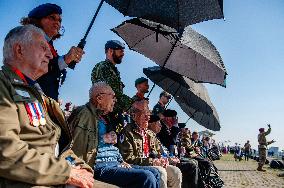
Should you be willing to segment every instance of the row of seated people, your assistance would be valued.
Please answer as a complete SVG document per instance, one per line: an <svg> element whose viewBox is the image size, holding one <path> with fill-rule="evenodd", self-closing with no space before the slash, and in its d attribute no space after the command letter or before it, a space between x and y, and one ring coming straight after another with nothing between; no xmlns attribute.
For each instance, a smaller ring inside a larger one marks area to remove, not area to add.
<svg viewBox="0 0 284 188"><path fill-rule="evenodd" d="M113 109L115 102L115 95L110 86L103 82L98 82L93 85L90 91L90 101L86 104L75 109L72 113L68 120L69 123L74 130L74 142L72 150L80 157L86 161L89 165L94 167L95 174L95 178L101 181L117 185L121 187L151 187L148 181L135 174L137 173L144 177L152 178L152 180L159 179L156 183L156 187L198 187L200 166L208 171L211 167L212 163L198 154L192 155L190 151L181 161L178 154L173 152L178 145L177 138L180 129L177 125L176 111L168 109L163 112L163 118L160 122L160 117L156 115L150 115L147 100L138 101L132 105L130 112L132 121L125 126L118 136L114 131L107 131L110 127L107 116ZM167 129L165 136L164 129ZM198 146L194 146L197 151ZM195 140L191 143L195 144Z"/></svg>
<svg viewBox="0 0 284 188"><path fill-rule="evenodd" d="M3 50L4 64L0 73L0 109L1 113L0 120L0 181L1 187L35 187L39 186L52 187L63 187L67 184L71 186L82 187L94 187L94 179L110 184L97 185L97 187L111 187L111 184L121 187L158 187L198 187L199 160L198 156L182 161L176 157L165 154L161 149L162 144L171 151L173 143L168 142L163 132L168 132L168 139L172 130L179 130L176 126L176 111L166 109L163 113L162 125L160 132L154 130L159 128L159 119L154 116L150 119L150 113L147 100L143 100L132 105L130 112L133 122L126 125L119 136L109 130L108 114L113 110L116 99L115 94L110 86L103 82L94 83L89 92L89 102L82 106L77 107L68 118L68 123L65 122L64 116L57 102L47 97L43 94L35 80L47 71L47 61L53 57L41 30L31 25L15 27L6 36ZM153 131L148 128L150 123Z"/></svg>

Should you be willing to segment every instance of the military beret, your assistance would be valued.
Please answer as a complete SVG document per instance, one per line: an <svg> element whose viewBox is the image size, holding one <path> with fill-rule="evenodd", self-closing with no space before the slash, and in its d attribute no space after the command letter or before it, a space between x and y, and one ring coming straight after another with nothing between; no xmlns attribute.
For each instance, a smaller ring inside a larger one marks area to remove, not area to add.
<svg viewBox="0 0 284 188"><path fill-rule="evenodd" d="M40 19L52 14L62 14L62 10L60 6L56 5L57 4L45 3L47 4L43 4L38 6L29 12L28 16L29 18L33 18Z"/></svg>
<svg viewBox="0 0 284 188"><path fill-rule="evenodd" d="M150 115L150 120L147 122L150 123L156 122L160 120L160 117L156 115Z"/></svg>
<svg viewBox="0 0 284 188"><path fill-rule="evenodd" d="M171 97L171 96L168 92L164 91L160 93L160 98L163 96L167 97L169 100Z"/></svg>
<svg viewBox="0 0 284 188"><path fill-rule="evenodd" d="M175 110L167 109L163 112L163 115L166 117L173 117L177 116L177 112Z"/></svg>
<svg viewBox="0 0 284 188"><path fill-rule="evenodd" d="M264 132L265 129L264 128L260 128L259 131L260 132Z"/></svg>
<svg viewBox="0 0 284 188"><path fill-rule="evenodd" d="M141 77L135 80L135 87L139 84L146 82L148 82L148 79L143 77Z"/></svg>
<svg viewBox="0 0 284 188"><path fill-rule="evenodd" d="M178 127L181 128L185 128L186 124L187 123L178 123Z"/></svg>
<svg viewBox="0 0 284 188"><path fill-rule="evenodd" d="M121 49L125 49L125 47L124 43L121 42L117 40L111 40L107 41L105 45L105 49L115 49L113 50Z"/></svg>

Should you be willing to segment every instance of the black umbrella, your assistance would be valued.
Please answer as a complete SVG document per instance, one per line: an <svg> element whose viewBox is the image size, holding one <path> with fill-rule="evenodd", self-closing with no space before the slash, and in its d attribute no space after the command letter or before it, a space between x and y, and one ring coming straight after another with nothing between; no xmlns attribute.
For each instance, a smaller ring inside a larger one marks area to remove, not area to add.
<svg viewBox="0 0 284 188"><path fill-rule="evenodd" d="M147 19L155 21L175 28L179 31L182 32L184 28L188 25L208 20L224 18L223 11L223 0L179 0L175 1L171 0L101 0L95 14L92 19L84 36L80 41L78 45L82 50L86 43L86 39L100 10L102 6L104 1L106 2L118 10L126 16L138 17ZM69 65L70 68L74 69L76 62L72 61Z"/></svg>
<svg viewBox="0 0 284 188"><path fill-rule="evenodd" d="M174 28L179 31L183 31L186 26L208 20L224 18L223 11L223 0L104 0L109 4L118 10L123 14L127 16L142 18L160 23Z"/></svg>
<svg viewBox="0 0 284 188"><path fill-rule="evenodd" d="M123 23L112 30L125 40L129 47L129 48L142 54L149 58L159 65L169 69L187 77L197 82L212 83L225 86L226 70L221 57L214 45L206 38L189 27L186 28L181 38L178 35L176 30L164 25L146 20L134 18Z"/></svg>
<svg viewBox="0 0 284 188"><path fill-rule="evenodd" d="M156 84L160 86L164 90L170 93L174 97L176 101L180 106L183 111L191 118L201 125L211 130L217 131L220 130L220 125L218 115L213 105L210 100L208 93L206 89L202 84L193 82L193 81L172 71L165 68L162 68L158 66L147 68L143 69L144 74Z"/></svg>

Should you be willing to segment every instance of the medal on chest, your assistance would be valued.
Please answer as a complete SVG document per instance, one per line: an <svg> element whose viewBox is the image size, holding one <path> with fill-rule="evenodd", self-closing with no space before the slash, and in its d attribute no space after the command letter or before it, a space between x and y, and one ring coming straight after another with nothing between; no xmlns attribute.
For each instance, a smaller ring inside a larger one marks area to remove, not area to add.
<svg viewBox="0 0 284 188"><path fill-rule="evenodd" d="M31 125L37 127L40 125L42 125L42 126L46 124L46 121L41 104L37 103L39 102L36 102L32 103L26 103L25 106L30 122Z"/></svg>

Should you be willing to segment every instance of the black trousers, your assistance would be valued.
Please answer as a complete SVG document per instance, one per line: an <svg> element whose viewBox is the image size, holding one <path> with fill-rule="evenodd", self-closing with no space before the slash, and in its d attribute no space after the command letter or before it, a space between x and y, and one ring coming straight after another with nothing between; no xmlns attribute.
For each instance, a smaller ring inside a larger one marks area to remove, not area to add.
<svg viewBox="0 0 284 188"><path fill-rule="evenodd" d="M198 167L198 163L196 160L192 159L189 159L185 161L182 161L176 165L181 171L182 173L182 188L197 188L198 186L198 171L199 171Z"/></svg>

